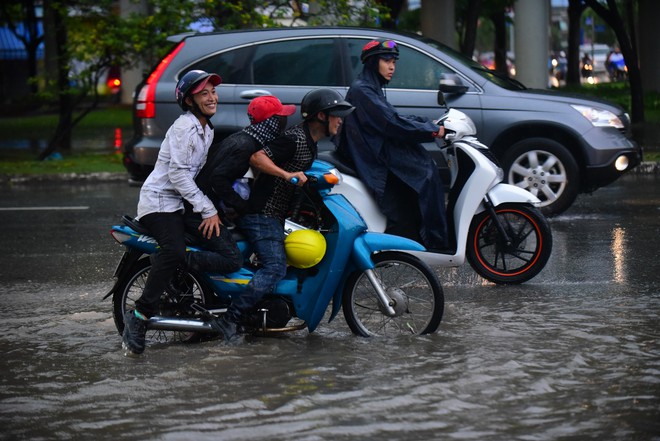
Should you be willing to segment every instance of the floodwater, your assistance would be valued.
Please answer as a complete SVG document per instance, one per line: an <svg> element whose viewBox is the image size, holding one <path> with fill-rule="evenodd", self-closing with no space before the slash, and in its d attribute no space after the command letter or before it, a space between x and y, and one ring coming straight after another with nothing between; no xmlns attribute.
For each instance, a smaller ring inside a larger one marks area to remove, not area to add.
<svg viewBox="0 0 660 441"><path fill-rule="evenodd" d="M54 185L6 187L0 196L2 222L0 264L2 287L0 294L0 439L291 440L603 440L660 440L660 267L657 263L660 227L660 177L629 176L589 196L582 196L567 213L551 221L555 244L549 265L533 280L521 286L495 286L484 282L467 267L439 270L446 296L445 314L437 334L376 340L353 337L341 316L312 334L302 331L276 338L256 338L239 347L229 347L217 340L194 344L149 345L143 357L124 357L111 315L111 302L100 300L111 286L113 270L122 252L107 233L123 212L133 213L138 190L123 183L92 184L75 187ZM57 211L17 209L29 205L68 207Z"/></svg>

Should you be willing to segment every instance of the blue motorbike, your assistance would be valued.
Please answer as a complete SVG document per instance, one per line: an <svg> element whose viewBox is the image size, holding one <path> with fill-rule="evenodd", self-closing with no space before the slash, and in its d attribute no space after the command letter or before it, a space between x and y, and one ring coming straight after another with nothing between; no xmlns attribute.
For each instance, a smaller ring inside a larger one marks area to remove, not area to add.
<svg viewBox="0 0 660 441"><path fill-rule="evenodd" d="M307 268L289 266L285 277L270 295L266 295L243 326L245 332L260 335L307 329L312 333L329 312L329 322L335 318L341 309L351 331L358 336L388 336L404 334L424 334L436 331L441 321L444 309L444 297L440 282L431 268L412 253L425 250L418 242L396 236L368 231L366 223L344 195L331 193L332 188L342 184L342 174L329 163L317 160L306 173L308 181L296 199L285 225L285 233L292 234L299 230L316 230L324 237L326 251L319 263ZM240 296L258 266L248 242L236 231L235 236L245 259L244 267L232 274L199 273L189 268L179 268L163 294L159 314L149 319L147 339L159 342L199 340L214 333L209 322L225 312L233 297ZM120 335L124 327L123 318L125 311L134 308L135 301L141 296L151 265L149 256L158 251L158 245L145 228L132 218L124 216L122 225L112 226L111 236L126 249L115 273L116 282L105 298L112 296L114 320ZM196 252L200 249L189 245L187 252Z"/></svg>

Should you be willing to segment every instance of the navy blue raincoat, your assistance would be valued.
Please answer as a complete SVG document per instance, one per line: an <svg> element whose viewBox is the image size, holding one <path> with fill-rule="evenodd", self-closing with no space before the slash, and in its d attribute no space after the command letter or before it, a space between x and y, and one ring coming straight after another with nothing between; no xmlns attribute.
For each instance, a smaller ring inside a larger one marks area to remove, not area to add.
<svg viewBox="0 0 660 441"><path fill-rule="evenodd" d="M344 119L339 136L335 140L338 152L345 158L351 160L361 179L373 193L379 205L388 219L388 232L420 240L428 248L441 249L447 247L447 226L445 208L444 188L436 165L429 153L420 143L432 141L439 128L430 119L414 116L400 115L386 99L383 88L387 81L378 74L369 62L347 92L346 98L356 109Z"/></svg>

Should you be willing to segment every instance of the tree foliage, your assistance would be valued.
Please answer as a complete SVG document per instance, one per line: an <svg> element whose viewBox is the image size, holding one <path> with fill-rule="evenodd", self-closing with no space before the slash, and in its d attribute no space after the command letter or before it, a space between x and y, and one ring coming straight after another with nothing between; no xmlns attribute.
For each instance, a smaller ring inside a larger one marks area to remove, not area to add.
<svg viewBox="0 0 660 441"><path fill-rule="evenodd" d="M18 40L22 42L27 53L28 75L34 78L37 74L37 52L40 45L44 40L43 34L39 32L35 0L19 0L17 1L0 3L0 24L6 26ZM33 80L30 84L30 88L33 94L37 92L37 83Z"/></svg>
<svg viewBox="0 0 660 441"><path fill-rule="evenodd" d="M636 33L634 21L637 0L605 0L583 0L586 5L591 8L611 27L615 34L628 70L628 77L630 84L632 122L640 122L644 121L644 98L641 75L639 67L638 49L635 37ZM623 9L623 15L620 9L620 5Z"/></svg>

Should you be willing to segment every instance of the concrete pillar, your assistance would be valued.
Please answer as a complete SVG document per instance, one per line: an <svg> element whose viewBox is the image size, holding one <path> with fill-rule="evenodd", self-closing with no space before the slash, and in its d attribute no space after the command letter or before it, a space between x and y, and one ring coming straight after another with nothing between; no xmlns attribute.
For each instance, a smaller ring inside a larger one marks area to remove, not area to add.
<svg viewBox="0 0 660 441"><path fill-rule="evenodd" d="M434 39L454 49L458 49L455 24L455 0L421 0L421 28L422 34L426 37Z"/></svg>
<svg viewBox="0 0 660 441"><path fill-rule="evenodd" d="M516 79L531 88L547 88L549 79L548 72L549 40L550 6L549 0L516 0L514 26Z"/></svg>
<svg viewBox="0 0 660 441"><path fill-rule="evenodd" d="M143 61L137 61L136 67L130 68L123 68L121 72L122 87L120 100L122 104L131 105L133 101L133 95L136 87L143 80L143 75L148 68ZM135 0L119 0L120 17L127 17L132 13L144 15L146 17L148 13L148 5L147 0L133 1Z"/></svg>
<svg viewBox="0 0 660 441"><path fill-rule="evenodd" d="M658 41L660 37L660 31L657 24L658 17L660 17L660 2L657 0L639 0L639 13L638 36L640 67L643 88L645 92L653 91L660 92L660 49L658 49Z"/></svg>

